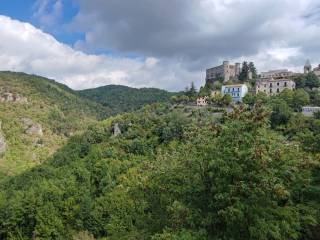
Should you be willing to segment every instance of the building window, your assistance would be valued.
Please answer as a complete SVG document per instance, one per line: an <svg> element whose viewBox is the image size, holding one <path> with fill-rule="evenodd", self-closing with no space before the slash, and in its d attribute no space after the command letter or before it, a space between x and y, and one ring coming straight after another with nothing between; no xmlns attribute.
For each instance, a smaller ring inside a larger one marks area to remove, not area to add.
<svg viewBox="0 0 320 240"><path fill-rule="evenodd" d="M278 88L277 91L278 94L280 92Z"/></svg>
<svg viewBox="0 0 320 240"><path fill-rule="evenodd" d="M281 85L279 84L281 83L277 82L277 86Z"/></svg>
<svg viewBox="0 0 320 240"><path fill-rule="evenodd" d="M287 87L287 82L286 83L285 81L284 86Z"/></svg>
<svg viewBox="0 0 320 240"><path fill-rule="evenodd" d="M270 83L270 88L272 88L272 83Z"/></svg>
<svg viewBox="0 0 320 240"><path fill-rule="evenodd" d="M270 89L270 93L272 93L272 89Z"/></svg>
<svg viewBox="0 0 320 240"><path fill-rule="evenodd" d="M240 88L238 88L238 91L240 91Z"/></svg>
<svg viewBox="0 0 320 240"><path fill-rule="evenodd" d="M265 89L267 85L265 83L264 85Z"/></svg>

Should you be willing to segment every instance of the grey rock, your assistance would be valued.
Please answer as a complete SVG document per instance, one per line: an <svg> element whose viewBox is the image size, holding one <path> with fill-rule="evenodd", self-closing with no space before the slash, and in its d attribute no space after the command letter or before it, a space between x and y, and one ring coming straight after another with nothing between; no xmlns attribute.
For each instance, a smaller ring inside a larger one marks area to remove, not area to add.
<svg viewBox="0 0 320 240"><path fill-rule="evenodd" d="M5 153L7 147L6 144L4 136L0 133L0 155L1 155Z"/></svg>
<svg viewBox="0 0 320 240"><path fill-rule="evenodd" d="M121 129L120 131L119 124L117 123L115 123L113 127L113 136L119 136L121 133Z"/></svg>
<svg viewBox="0 0 320 240"><path fill-rule="evenodd" d="M23 126L25 130L25 133L29 135L35 135L42 136L43 134L42 126L40 124L36 123L34 123L31 119L27 118L23 118L22 120Z"/></svg>
<svg viewBox="0 0 320 240"><path fill-rule="evenodd" d="M24 97L18 94L15 94L10 92L6 92L4 93L0 93L0 102L4 102L19 103L26 103L27 101L28 100Z"/></svg>
<svg viewBox="0 0 320 240"><path fill-rule="evenodd" d="M2 123L0 120L0 155L4 154L6 150L6 142L4 137L1 132L2 127Z"/></svg>
<svg viewBox="0 0 320 240"><path fill-rule="evenodd" d="M38 138L34 138L32 141L33 146L37 147L41 148L39 147L44 147L44 145L42 139Z"/></svg>

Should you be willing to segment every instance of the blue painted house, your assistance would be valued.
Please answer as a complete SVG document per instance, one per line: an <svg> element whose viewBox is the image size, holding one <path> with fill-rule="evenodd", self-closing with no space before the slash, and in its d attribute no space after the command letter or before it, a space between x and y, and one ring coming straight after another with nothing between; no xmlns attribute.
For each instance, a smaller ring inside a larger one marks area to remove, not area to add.
<svg viewBox="0 0 320 240"><path fill-rule="evenodd" d="M231 85L224 85L223 84L221 92L223 96L227 94L231 96L233 103L242 102L243 97L248 93L248 87L244 84L233 84Z"/></svg>

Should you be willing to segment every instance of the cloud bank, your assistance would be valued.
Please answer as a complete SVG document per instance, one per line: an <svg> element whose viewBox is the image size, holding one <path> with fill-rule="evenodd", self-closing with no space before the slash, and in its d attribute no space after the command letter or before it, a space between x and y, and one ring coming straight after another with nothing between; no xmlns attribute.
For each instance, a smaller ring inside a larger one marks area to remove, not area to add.
<svg viewBox="0 0 320 240"><path fill-rule="evenodd" d="M301 72L305 60L309 57L314 65L320 63L320 4L318 0L174 0L167 1L159 0L89 0L75 0L79 6L79 11L72 21L67 24L70 31L83 33L85 38L70 46L61 43L48 34L27 23L14 20L0 15L0 69L7 70L23 71L53 78L76 89L90 88L108 84L122 84L135 87L157 87L172 90L181 90L192 81L199 85L204 83L204 73L206 68L219 64L224 60L237 61L254 61L259 71L272 69L287 68ZM61 0L38 0L35 15L48 27L61 13ZM98 51L107 54L91 54ZM48 10L48 4L55 6Z"/></svg>
<svg viewBox="0 0 320 240"><path fill-rule="evenodd" d="M193 73L184 69L177 63L165 60L149 57L142 59L135 59L129 58L87 54L76 50L66 45L59 42L50 35L45 33L29 24L14 20L4 16L0 16L0 70L6 70L21 71L40 75L55 79L75 89L82 89L96 87L108 84L120 84L135 87L158 87L175 90L181 88L175 88L179 80L183 87L188 83L197 78L199 73Z"/></svg>

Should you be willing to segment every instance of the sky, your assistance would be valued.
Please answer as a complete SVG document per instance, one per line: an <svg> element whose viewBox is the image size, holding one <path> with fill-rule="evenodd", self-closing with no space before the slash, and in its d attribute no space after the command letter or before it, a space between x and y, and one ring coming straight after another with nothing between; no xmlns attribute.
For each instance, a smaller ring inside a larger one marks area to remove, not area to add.
<svg viewBox="0 0 320 240"><path fill-rule="evenodd" d="M88 89L110 84L117 84L135 87L155 87L173 91L182 90L193 81L199 87L205 83L205 69L221 64L225 60L232 62L253 61L259 72L276 69L286 69L301 72L308 58L315 68L320 62L320 0L141 0L0 0L0 70L20 71L52 78L74 89Z"/></svg>

